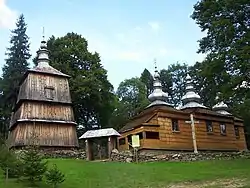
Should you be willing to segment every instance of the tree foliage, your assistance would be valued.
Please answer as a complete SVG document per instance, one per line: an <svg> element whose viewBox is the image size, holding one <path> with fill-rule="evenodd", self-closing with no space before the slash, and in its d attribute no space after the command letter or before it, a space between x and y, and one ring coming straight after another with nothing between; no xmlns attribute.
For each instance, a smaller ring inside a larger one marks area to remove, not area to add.
<svg viewBox="0 0 250 188"><path fill-rule="evenodd" d="M100 127L104 127L108 125L109 119L114 109L113 105L114 97L113 91L113 87L107 78L107 72L102 66L99 54L97 52L93 53L88 51L88 43L86 39L80 35L73 33L67 33L65 36L57 38L53 36L49 39L47 43L50 52L51 65L62 72L71 76L69 81L72 99L75 115L76 120L79 125L83 125L87 129L91 129L93 125L97 125Z"/></svg>
<svg viewBox="0 0 250 188"><path fill-rule="evenodd" d="M53 167L48 170L45 174L46 182L54 188L59 187L57 186L65 181L65 176L57 167L57 165L53 164Z"/></svg>
<svg viewBox="0 0 250 188"><path fill-rule="evenodd" d="M145 85L141 80L140 78L136 77L133 78L124 80L125 81L121 82L117 90L117 95L121 103L120 105L123 109L125 111L127 119L128 118L130 118L138 114L141 110L145 108L148 103L147 97L146 96L147 90Z"/></svg>
<svg viewBox="0 0 250 188"><path fill-rule="evenodd" d="M169 89L171 89L167 92L169 92L170 100L169 102L173 104L176 107L181 105L181 99L183 95L184 97L185 91L185 83L188 70L188 65L184 63L182 64L178 62L177 63L171 64L168 68L168 70L170 78L171 83L169 85Z"/></svg>
<svg viewBox="0 0 250 188"><path fill-rule="evenodd" d="M45 161L43 157L39 152L39 148L36 146L31 146L33 145L29 146L23 150L22 158L23 164L23 176L28 178L29 182L33 184L37 181L41 181L44 174L47 170L47 161Z"/></svg>
<svg viewBox="0 0 250 188"><path fill-rule="evenodd" d="M17 99L19 88L19 82L23 75L29 67L28 60L31 56L29 48L30 46L29 42L29 38L26 33L27 29L27 24L25 23L25 19L22 13L17 20L16 25L16 29L12 30L11 32L10 47L8 48L6 53L7 57L6 62L2 69L3 75L2 73L2 78L0 81L1 94L0 98L1 106L1 130L2 134L6 137L7 135L7 131L11 114L11 111Z"/></svg>
<svg viewBox="0 0 250 188"><path fill-rule="evenodd" d="M207 97L206 101L210 106L216 101L212 101L217 92L220 92L220 98L226 102L232 109L232 111L241 116L245 121L246 129L249 130L250 125L248 119L250 112L246 105L249 103L250 91L249 87L250 85L250 44L249 46L250 38L250 2L247 0L240 0L236 1L232 0L200 0L194 6L194 10L191 16L196 22L202 31L206 31L206 36L199 40L199 48L198 52L207 54L205 61L198 63L195 65L199 72L199 79L202 80L203 89L203 96Z"/></svg>
<svg viewBox="0 0 250 188"><path fill-rule="evenodd" d="M146 96L148 96L153 90L153 81L154 79L152 75L149 71L148 69L143 69L145 70L141 73L140 80L145 84L146 88Z"/></svg>

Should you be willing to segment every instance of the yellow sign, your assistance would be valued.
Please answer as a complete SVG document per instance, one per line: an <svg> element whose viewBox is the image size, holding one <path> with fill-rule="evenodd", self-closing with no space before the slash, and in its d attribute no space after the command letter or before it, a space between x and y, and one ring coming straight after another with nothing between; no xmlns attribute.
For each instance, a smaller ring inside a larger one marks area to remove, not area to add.
<svg viewBox="0 0 250 188"><path fill-rule="evenodd" d="M140 140L139 135L132 135L132 147L140 147Z"/></svg>

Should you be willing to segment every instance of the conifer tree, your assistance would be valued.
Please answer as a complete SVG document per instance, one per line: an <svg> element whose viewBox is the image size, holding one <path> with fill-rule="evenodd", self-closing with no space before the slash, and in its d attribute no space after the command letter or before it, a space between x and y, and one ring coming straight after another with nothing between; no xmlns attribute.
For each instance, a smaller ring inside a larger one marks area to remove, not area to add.
<svg viewBox="0 0 250 188"><path fill-rule="evenodd" d="M29 66L28 60L31 56L29 48L30 46L29 42L29 38L26 33L27 27L24 16L22 13L17 20L15 29L11 31L10 47L7 49L6 56L7 54L6 62L2 69L3 74L0 83L1 93L0 98L1 104L1 114L2 118L0 120L0 126L1 126L0 130L2 134L6 137L10 118L11 114L11 110L16 102L18 94L20 80L25 72Z"/></svg>

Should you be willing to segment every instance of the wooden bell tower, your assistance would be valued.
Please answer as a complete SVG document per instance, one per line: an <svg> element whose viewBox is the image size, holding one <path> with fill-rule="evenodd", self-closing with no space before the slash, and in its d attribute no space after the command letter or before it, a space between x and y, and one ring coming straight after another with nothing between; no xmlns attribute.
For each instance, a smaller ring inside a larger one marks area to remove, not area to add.
<svg viewBox="0 0 250 188"><path fill-rule="evenodd" d="M18 98L11 118L9 140L10 138L11 148L18 148L28 146L35 136L36 143L41 147L58 148L66 149L69 148L78 148L78 140L76 132L76 123L74 119L74 115L71 100L69 85L68 80L70 76L62 73L49 65L49 52L45 41L43 39L40 48L37 52L38 56L38 65L34 68L27 71L24 75L20 83L20 88Z"/></svg>

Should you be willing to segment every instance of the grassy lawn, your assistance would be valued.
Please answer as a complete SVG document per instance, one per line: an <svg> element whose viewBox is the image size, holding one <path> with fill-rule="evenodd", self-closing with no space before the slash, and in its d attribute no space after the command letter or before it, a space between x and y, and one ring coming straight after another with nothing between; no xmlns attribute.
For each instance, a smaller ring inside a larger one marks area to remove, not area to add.
<svg viewBox="0 0 250 188"><path fill-rule="evenodd" d="M66 181L59 187L64 188L143 188L147 187L158 188L171 187L175 188L188 187L231 187L234 183L239 185L233 187L250 187L250 160L246 160L216 161L208 161L187 163L183 162L165 162L143 163L138 164L128 163L102 162L87 162L80 160L58 159L52 159L48 161L50 164L55 163L59 166L57 167L64 172L66 176ZM4 180L1 174L0 179L0 187L15 188L22 188L28 187L19 183L19 184L12 180L5 187ZM41 185L38 187L44 187L49 188L47 185ZM225 183L231 184L230 186L223 184ZM229 182L235 180L235 182Z"/></svg>

